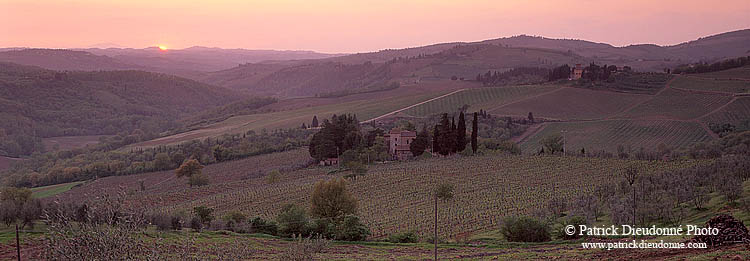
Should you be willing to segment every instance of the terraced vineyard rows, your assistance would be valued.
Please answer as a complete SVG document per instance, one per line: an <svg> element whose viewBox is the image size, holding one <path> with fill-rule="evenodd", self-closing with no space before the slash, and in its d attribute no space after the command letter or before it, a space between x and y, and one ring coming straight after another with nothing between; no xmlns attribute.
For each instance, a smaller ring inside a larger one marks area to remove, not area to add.
<svg viewBox="0 0 750 261"><path fill-rule="evenodd" d="M372 230L374 238L382 238L393 233L415 230L424 235L428 234L432 226L433 202L430 192L437 183L448 182L455 185L455 199L442 205L440 210L441 222L438 227L441 234L453 238L495 229L504 215L517 215L545 207L545 203L555 195L567 198L591 192L597 184L615 181L625 167L633 165L648 173L694 165L698 162L636 162L610 159L521 156L483 156L479 157L436 159L373 166L367 175L359 177L350 183L350 188L354 195L360 199L360 215ZM285 173L278 182L269 185L263 177L255 177L242 181L211 185L201 188L167 191L163 193L151 192L143 195L131 194L131 202L137 202L142 207L156 208L168 212L189 211L193 206L204 205L216 208L219 214L232 210L239 210L251 216L274 217L285 203L308 204L313 184L318 181L335 177L326 173L331 168L311 168Z"/></svg>
<svg viewBox="0 0 750 261"><path fill-rule="evenodd" d="M97 179L75 188L58 196L61 201L79 202L88 198L86 196L101 193L115 193L120 186L127 191L134 192L140 190L140 184L142 180L147 191L140 191L131 195L148 206L167 205L194 199L194 197L207 196L217 193L224 193L228 190L241 188L244 181L254 178L261 177L272 170L284 170L298 166L302 166L311 159L306 148L291 151L261 155L238 160L204 166L203 173L207 175L213 185L207 187L216 188L215 191L202 189L189 189L186 178L180 179L176 178L174 171L165 171L123 176L115 176Z"/></svg>
<svg viewBox="0 0 750 261"><path fill-rule="evenodd" d="M623 117L635 119L673 119L688 120L697 118L729 102L733 98L729 95L715 94L706 94L674 89L668 89L644 103L639 105L623 114Z"/></svg>
<svg viewBox="0 0 750 261"><path fill-rule="evenodd" d="M518 115L523 116L533 111L534 116L554 119L573 120L598 119L604 118L624 110L630 106L649 98L647 95L621 93L605 91L597 91L578 88L566 88L562 90L515 103L490 111L491 114L508 115Z"/></svg>
<svg viewBox="0 0 750 261"><path fill-rule="evenodd" d="M590 152L604 150L611 152L616 151L618 145L629 146L635 149L642 147L649 149L653 149L661 143L676 148L698 142L706 141L711 139L707 132L697 122L688 122L664 120L607 120L605 121L551 123L542 130L522 143L521 147L524 153L535 153L541 148L540 141L546 136L563 134L566 142L566 148L572 152L576 152L583 148Z"/></svg>
<svg viewBox="0 0 750 261"><path fill-rule="evenodd" d="M403 111L404 114L421 117L447 112L457 111L459 107L466 105L470 105L472 111L477 111L480 109L489 109L519 99L554 90L561 87L553 85L532 85L528 86L516 86L502 87L482 88L472 89L457 93L438 100L432 101Z"/></svg>
<svg viewBox="0 0 750 261"><path fill-rule="evenodd" d="M727 123L731 123L736 125L740 122L747 120L750 120L750 97L740 97L725 107L709 115L701 120L706 123L722 124Z"/></svg>
<svg viewBox="0 0 750 261"><path fill-rule="evenodd" d="M671 84L673 87L687 89L706 91L714 91L732 93L746 93L750 92L750 80L745 80L726 78L705 78L701 76L679 76Z"/></svg>

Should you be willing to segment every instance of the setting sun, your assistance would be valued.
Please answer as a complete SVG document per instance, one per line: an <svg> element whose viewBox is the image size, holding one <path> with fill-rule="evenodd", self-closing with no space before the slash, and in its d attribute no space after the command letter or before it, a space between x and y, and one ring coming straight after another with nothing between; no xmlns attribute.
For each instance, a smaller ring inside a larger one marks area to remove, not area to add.
<svg viewBox="0 0 750 261"><path fill-rule="evenodd" d="M163 45L159 45L158 48L162 51L166 51L168 50L167 46Z"/></svg>

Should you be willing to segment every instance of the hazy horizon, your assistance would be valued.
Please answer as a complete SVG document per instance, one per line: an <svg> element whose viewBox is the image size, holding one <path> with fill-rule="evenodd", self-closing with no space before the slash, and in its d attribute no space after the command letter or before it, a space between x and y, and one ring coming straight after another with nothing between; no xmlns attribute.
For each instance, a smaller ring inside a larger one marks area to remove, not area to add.
<svg viewBox="0 0 750 261"><path fill-rule="evenodd" d="M97 2L92 0L38 1L0 0L4 14L0 16L0 34L5 36L0 41L1 47L62 48L89 48L104 45L126 48L144 48L162 45L172 49L182 49L197 46L262 50L299 50L327 53L353 53L413 47L449 42L471 42L520 35L538 36L560 39L577 39L620 46L640 44L674 45L706 36L750 28L750 20L745 17L750 11L750 2L736 0L724 1L719 5L697 1L663 1L656 3L645 1L630 1L626 3L592 2L581 1L574 7L570 2L530 1L490 1L480 0L457 3L446 1L380 1L371 3L338 1L243 1L221 0L208 2L167 0L156 3L142 0Z"/></svg>

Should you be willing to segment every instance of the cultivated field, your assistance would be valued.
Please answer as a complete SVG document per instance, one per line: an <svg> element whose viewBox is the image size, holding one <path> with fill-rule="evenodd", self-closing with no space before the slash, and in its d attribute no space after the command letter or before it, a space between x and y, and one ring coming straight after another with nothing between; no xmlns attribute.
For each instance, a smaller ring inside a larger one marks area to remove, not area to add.
<svg viewBox="0 0 750 261"><path fill-rule="evenodd" d="M649 95L623 93L606 91L599 91L577 88L565 88L561 90L503 106L488 112L492 114L501 115L509 115L526 116L529 112L533 113L535 117L563 120L581 120L602 119L623 111L629 107L649 98Z"/></svg>
<svg viewBox="0 0 750 261"><path fill-rule="evenodd" d="M622 117L634 119L668 119L689 120L694 119L709 113L723 105L727 104L732 99L731 95L700 93L685 90L667 89L649 100L622 114Z"/></svg>
<svg viewBox="0 0 750 261"><path fill-rule="evenodd" d="M662 143L676 149L697 142L707 141L711 138L705 129L701 127L699 123L667 120L606 120L602 121L550 123L539 132L525 140L520 146L525 153L537 153L541 147L540 142L544 137L552 135L564 135L566 149L571 153L577 153L583 148L589 152L604 150L611 152L616 151L618 145L629 146L636 150L642 147L646 149L654 149Z"/></svg>
<svg viewBox="0 0 750 261"><path fill-rule="evenodd" d="M625 167L634 166L647 173L692 166L701 163L692 161L664 162L638 162L610 159L567 157L507 156L488 156L439 158L418 161L376 165L368 173L350 182L349 189L359 200L359 214L373 233L373 238L383 238L394 233L415 230L426 236L434 224L432 220L433 203L431 193L436 184L444 182L455 184L455 199L446 203L441 203L439 231L443 235L453 239L467 238L474 234L497 229L502 216L530 213L536 209L545 208L546 201L556 196L569 198L591 192L597 185L618 180ZM188 212L195 206L204 205L217 209L218 215L231 210L237 210L249 215L273 219L285 203L295 203L307 206L314 182L341 176L346 173L329 174L331 167L317 167L285 172L273 183L261 174L286 165L291 160L303 158L298 151L256 157L208 166L203 171L213 180L211 185L190 189L183 180L177 180L172 172L162 172L123 177L110 177L97 180L62 194L63 198L82 198L85 193L106 190L111 192L116 185L127 186L129 202L137 207L174 213ZM146 191L138 191L138 182L144 180Z"/></svg>
<svg viewBox="0 0 750 261"><path fill-rule="evenodd" d="M735 100L729 104L725 107L701 119L703 122L710 123L719 124L730 123L736 125L740 122L750 120L750 97L740 97Z"/></svg>
<svg viewBox="0 0 750 261"><path fill-rule="evenodd" d="M461 92L433 101L411 108L403 112L408 115L422 117L441 113L458 111L459 108L465 105L469 105L469 111L487 110L520 99L559 89L559 86L551 85L528 85L526 86L492 87L471 89Z"/></svg>

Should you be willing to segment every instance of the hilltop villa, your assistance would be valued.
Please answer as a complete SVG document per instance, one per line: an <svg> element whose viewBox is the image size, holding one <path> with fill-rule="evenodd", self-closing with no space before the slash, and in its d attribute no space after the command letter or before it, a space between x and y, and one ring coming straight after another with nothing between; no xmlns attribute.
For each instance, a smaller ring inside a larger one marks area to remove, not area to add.
<svg viewBox="0 0 750 261"><path fill-rule="evenodd" d="M576 64L576 66L575 67L571 69L571 79L576 80L582 78L583 68L581 64Z"/></svg>
<svg viewBox="0 0 750 261"><path fill-rule="evenodd" d="M389 150L389 154L394 158L392 159L402 160L410 158L412 154L410 150L410 145L416 137L416 132L397 129L393 129L384 136L388 145Z"/></svg>

